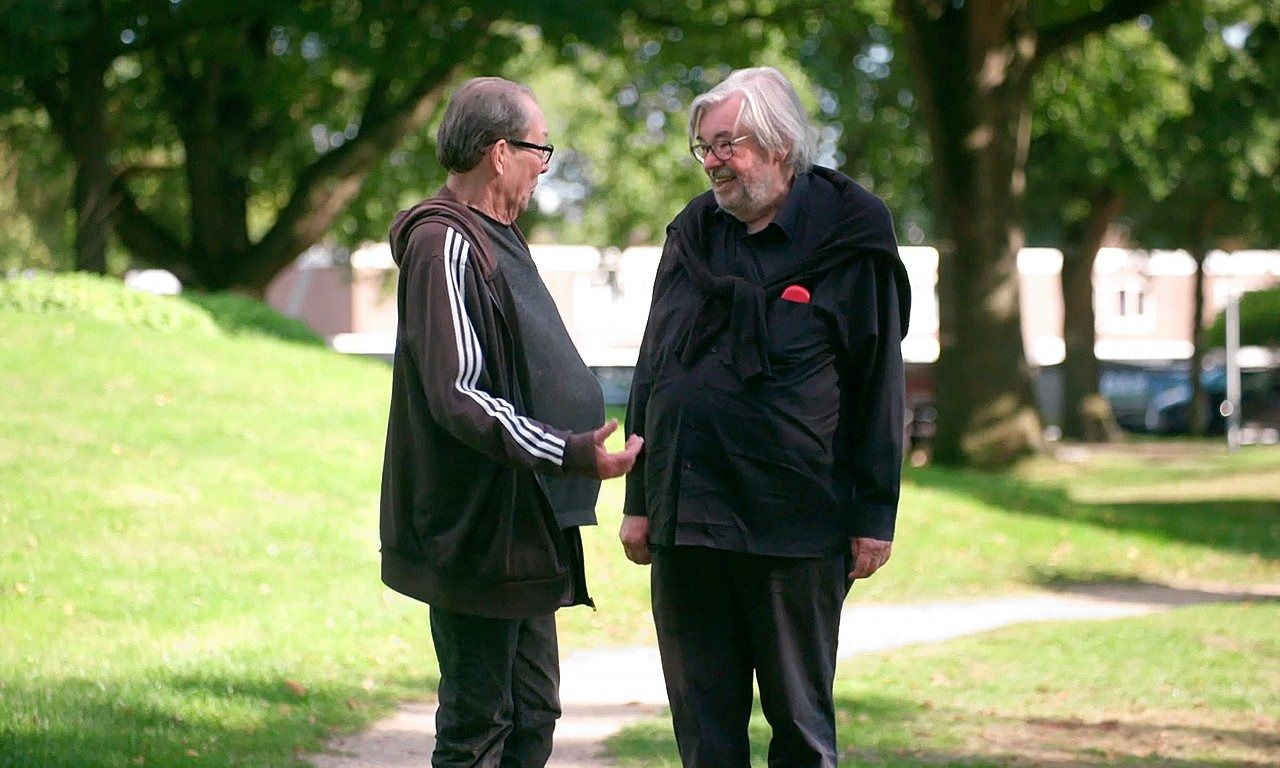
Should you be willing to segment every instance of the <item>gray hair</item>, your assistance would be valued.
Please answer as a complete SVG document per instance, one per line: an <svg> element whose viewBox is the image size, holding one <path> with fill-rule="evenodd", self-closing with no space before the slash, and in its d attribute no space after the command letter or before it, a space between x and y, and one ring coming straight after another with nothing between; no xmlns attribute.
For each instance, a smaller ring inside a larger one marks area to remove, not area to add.
<svg viewBox="0 0 1280 768"><path fill-rule="evenodd" d="M690 141L695 143L699 124L706 110L737 95L743 97L738 120L744 129L749 130L763 148L770 151L785 152L792 167L798 173L807 171L812 167L817 148L818 132L810 123L794 87L780 71L770 66L735 70L722 82L696 98L692 103L688 130Z"/></svg>
<svg viewBox="0 0 1280 768"><path fill-rule="evenodd" d="M497 77L476 77L467 81L452 95L437 133L436 150L437 159L447 171L461 173L469 171L478 165L486 150L499 139L522 139L529 128L529 118L522 97L533 98L532 92L527 86Z"/></svg>

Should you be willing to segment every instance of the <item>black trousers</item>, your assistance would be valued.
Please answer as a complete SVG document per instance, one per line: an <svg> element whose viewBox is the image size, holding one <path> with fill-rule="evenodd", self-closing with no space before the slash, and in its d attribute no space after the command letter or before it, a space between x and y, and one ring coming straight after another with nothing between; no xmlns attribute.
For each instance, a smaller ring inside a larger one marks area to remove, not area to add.
<svg viewBox="0 0 1280 768"><path fill-rule="evenodd" d="M436 744L432 757L432 768L543 768L550 757L555 720L560 716L558 647L554 614L523 620L490 619L430 607L431 631L440 669L436 723Z"/></svg>
<svg viewBox="0 0 1280 768"><path fill-rule="evenodd" d="M829 768L837 765L833 686L841 605L849 589L849 555L837 554L819 558L783 558L695 547L655 547L651 575L653 611L677 743L684 768L749 768L748 724L753 703L752 674L758 682L763 712L772 729L767 765L776 768Z"/></svg>

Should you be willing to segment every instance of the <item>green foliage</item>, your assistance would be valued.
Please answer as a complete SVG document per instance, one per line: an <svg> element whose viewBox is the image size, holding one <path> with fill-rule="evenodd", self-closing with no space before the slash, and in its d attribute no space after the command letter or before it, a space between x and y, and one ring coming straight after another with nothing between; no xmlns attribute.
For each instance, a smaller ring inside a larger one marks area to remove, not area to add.
<svg viewBox="0 0 1280 768"><path fill-rule="evenodd" d="M50 141L48 120L42 113L21 107L0 115L0 274L21 269L56 269L70 266L72 218L68 213L68 202L71 192L71 166Z"/></svg>
<svg viewBox="0 0 1280 768"><path fill-rule="evenodd" d="M1199 0L1193 3L1181 3L1156 16L1152 30L1179 61L1188 88L1191 108L1185 116L1162 124L1158 138L1173 193L1161 200L1140 200L1134 215L1134 232L1146 245L1205 251L1224 238L1246 241L1251 247L1268 247L1280 241L1280 230L1275 223L1276 180L1280 166L1280 5L1262 0Z"/></svg>
<svg viewBox="0 0 1280 768"><path fill-rule="evenodd" d="M323 346L323 340L302 321L283 315L261 301L229 292L210 293L188 292L182 295L182 299L206 311L214 322L225 332L238 335L243 334L266 336L288 341Z"/></svg>
<svg viewBox="0 0 1280 768"><path fill-rule="evenodd" d="M75 319L91 319L113 324L167 331L191 331L199 333L263 336L313 345L323 345L323 340L299 320L285 316L257 300L229 293L210 294L191 292L178 296L161 296L129 288L118 279L83 273L41 274L0 281L0 307L32 314L64 316Z"/></svg>
<svg viewBox="0 0 1280 768"><path fill-rule="evenodd" d="M1087 39L1046 62L1033 84L1033 141L1028 163L1027 222L1037 242L1061 243L1088 214L1090 195L1105 188L1128 198L1159 199L1171 192L1170 170L1164 160L1167 154L1157 141L1162 124L1185 116L1191 109L1184 69L1151 31L1131 22Z"/></svg>
<svg viewBox="0 0 1280 768"><path fill-rule="evenodd" d="M216 325L208 313L182 300L127 288L118 279L83 273L59 274L43 274L0 281L0 307L31 314L64 316L72 318L89 318L114 324L172 331L182 330L210 333L216 332Z"/></svg>
<svg viewBox="0 0 1280 768"><path fill-rule="evenodd" d="M1280 288L1248 292L1241 295L1239 304L1240 316L1240 341L1242 345L1249 346L1280 347ZM1205 334L1205 343L1211 347L1225 347L1226 329L1225 312L1220 314Z"/></svg>

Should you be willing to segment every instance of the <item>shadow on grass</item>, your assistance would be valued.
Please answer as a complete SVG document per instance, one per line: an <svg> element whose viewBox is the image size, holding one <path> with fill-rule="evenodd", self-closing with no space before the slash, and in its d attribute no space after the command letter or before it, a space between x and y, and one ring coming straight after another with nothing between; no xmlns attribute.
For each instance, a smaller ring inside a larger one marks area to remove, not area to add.
<svg viewBox="0 0 1280 768"><path fill-rule="evenodd" d="M1258 555L1270 559L1280 559L1280 502L1230 499L1199 500L1192 502L1091 504L1073 500L1064 486L1035 483L1004 475L930 467L912 471L909 478L922 487L966 495L1011 512L1075 521L1115 530L1145 533L1165 539Z"/></svg>
<svg viewBox="0 0 1280 768"><path fill-rule="evenodd" d="M326 683L304 687L281 676L243 677L198 674L170 676L162 672L118 683L81 679L4 682L2 696L8 710L0 719L0 765L13 768L149 765L205 765L298 766L298 754L319 750L337 733L354 730L376 719L406 696L435 691L436 680L425 678L370 691L361 686Z"/></svg>
<svg viewBox="0 0 1280 768"><path fill-rule="evenodd" d="M1050 768L1077 768L1107 765L1146 765L1177 768L1261 765L1280 748L1280 739L1260 717L1253 728L1234 720L1230 728L1178 713L1091 720L1076 718L1017 717L960 707L935 705L885 696L863 699L841 697L836 700L837 729L840 734L841 764L907 768L919 765L1033 765ZM628 767L679 767L680 759L667 717L637 724L608 740L609 751ZM752 765L767 764L769 729L757 710L750 729Z"/></svg>
<svg viewBox="0 0 1280 768"><path fill-rule="evenodd" d="M1053 768L1123 765L1184 767L1261 765L1280 748L1280 739L1260 717L1252 728L1236 720L1230 728L1174 713L1113 719L1088 720L1076 718L1020 717L953 706L940 706L892 697L844 698L835 700L842 764L864 766L1042 766ZM627 729L608 741L609 750L623 766L676 767L681 763L668 718L650 720ZM766 765L770 732L757 707L750 731L754 767Z"/></svg>
<svg viewBox="0 0 1280 768"><path fill-rule="evenodd" d="M1256 602L1265 603L1280 602L1280 589L1252 590L1177 587L1148 581L1128 575L1097 571L1031 568L1032 582L1054 591L1117 602L1126 602L1176 607L1203 604Z"/></svg>
<svg viewBox="0 0 1280 768"><path fill-rule="evenodd" d="M1091 766L1257 766L1268 765L1280 745L1280 738L1270 729L1274 721L1258 718L1251 727L1242 727L1237 718L1231 727L1195 720L1200 716L1179 712L1094 719L1067 717L1022 717L951 707L929 708L924 716L895 726L923 736L910 745L895 744L902 736L883 731L881 724L869 721L861 734L854 730L844 740L843 756L855 765L882 766L1033 766L1051 768L1083 768ZM938 741L957 743L963 746L945 747L920 745Z"/></svg>

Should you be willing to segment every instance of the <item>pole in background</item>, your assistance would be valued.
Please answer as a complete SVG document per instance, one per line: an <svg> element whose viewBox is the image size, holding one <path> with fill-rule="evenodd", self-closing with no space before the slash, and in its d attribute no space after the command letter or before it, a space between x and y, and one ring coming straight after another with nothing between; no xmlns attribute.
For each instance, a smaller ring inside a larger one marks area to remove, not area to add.
<svg viewBox="0 0 1280 768"><path fill-rule="evenodd" d="M1229 450L1234 450L1240 446L1240 419L1241 379L1237 356L1240 340L1239 293L1233 289L1230 293L1225 313L1226 349L1226 398L1221 405L1221 412L1226 420L1226 435Z"/></svg>

